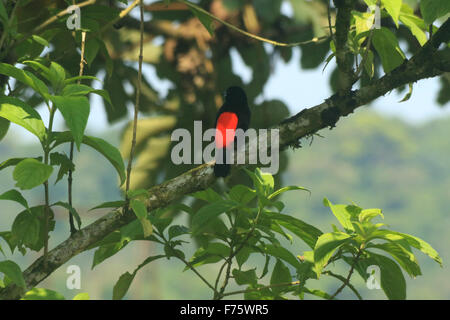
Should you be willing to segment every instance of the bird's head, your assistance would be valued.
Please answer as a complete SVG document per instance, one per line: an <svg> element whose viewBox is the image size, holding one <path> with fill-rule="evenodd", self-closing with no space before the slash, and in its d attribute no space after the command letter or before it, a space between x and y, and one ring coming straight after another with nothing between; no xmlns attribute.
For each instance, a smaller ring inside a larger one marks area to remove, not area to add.
<svg viewBox="0 0 450 320"><path fill-rule="evenodd" d="M225 95L225 101L230 104L237 105L247 105L247 97L244 90L241 87L237 86L231 86L226 90Z"/></svg>

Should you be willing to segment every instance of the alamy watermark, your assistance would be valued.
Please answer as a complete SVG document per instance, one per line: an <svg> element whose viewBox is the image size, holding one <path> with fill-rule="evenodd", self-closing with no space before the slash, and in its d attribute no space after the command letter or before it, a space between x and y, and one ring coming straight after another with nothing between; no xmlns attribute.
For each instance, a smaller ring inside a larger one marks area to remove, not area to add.
<svg viewBox="0 0 450 320"><path fill-rule="evenodd" d="M70 30L77 30L81 28L81 11L79 6L76 5L72 5L67 8L67 11L70 15L67 19L66 23L66 27Z"/></svg>
<svg viewBox="0 0 450 320"><path fill-rule="evenodd" d="M203 132L202 121L194 121L193 138L189 130L182 128L175 129L172 133L171 137L171 141L178 142L171 150L171 161L175 164L201 164L216 160L216 163L222 164L225 160L225 164L258 164L263 166L260 170L272 174L276 174L279 169L279 129L261 129L257 130L251 128L245 131L241 129L233 130L226 130L226 138L235 136L234 142L226 148L216 148L216 144L215 140L222 141L223 137L220 131L213 128L208 129ZM203 142L211 142L203 149ZM225 157L223 153L225 150Z"/></svg>
<svg viewBox="0 0 450 320"><path fill-rule="evenodd" d="M372 290L377 289L381 289L380 282L379 283L380 275L380 268L376 265L372 265L367 268L366 273L369 274L369 277L367 278L366 285L368 289Z"/></svg>

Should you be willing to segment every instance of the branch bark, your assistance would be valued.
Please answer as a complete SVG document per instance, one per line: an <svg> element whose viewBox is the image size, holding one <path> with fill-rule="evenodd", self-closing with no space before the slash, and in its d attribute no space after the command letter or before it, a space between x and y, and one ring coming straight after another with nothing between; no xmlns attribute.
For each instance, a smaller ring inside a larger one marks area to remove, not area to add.
<svg viewBox="0 0 450 320"><path fill-rule="evenodd" d="M303 110L294 116L285 120L277 127L280 131L280 147L287 146L296 143L300 139L327 127L333 127L340 118L348 115L358 108L400 86L423 79L436 76L446 72L450 72L450 54L448 50L437 50L441 44L450 41L450 18L446 21L426 44L411 59L406 61L400 66L376 81L358 90L348 92L342 95L335 94L319 105ZM128 211L123 214L112 212L99 219L81 230L48 252L46 264L42 257L38 259L23 272L27 290L33 288L46 278L54 271L73 257L91 247L110 233L134 220L135 216L132 212ZM212 162L200 166L150 189L147 205L149 211L166 206L175 200L185 195L208 188L215 180L212 167L214 163ZM24 294L26 290L10 283L6 288L0 289L0 299L18 299Z"/></svg>

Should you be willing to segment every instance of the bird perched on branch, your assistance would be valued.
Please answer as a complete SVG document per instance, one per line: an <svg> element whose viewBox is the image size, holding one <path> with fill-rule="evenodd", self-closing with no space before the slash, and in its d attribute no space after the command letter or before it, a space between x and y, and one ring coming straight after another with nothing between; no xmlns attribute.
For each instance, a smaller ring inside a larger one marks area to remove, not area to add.
<svg viewBox="0 0 450 320"><path fill-rule="evenodd" d="M227 89L225 95L225 101L221 108L218 111L215 124L216 132L215 142L216 148L216 163L214 167L214 173L216 177L226 177L230 172L230 164L226 163L226 154L230 152L234 144L236 129L240 129L247 130L249 126L251 114L248 104L246 95L243 89L237 86L232 86ZM222 156L222 163L217 163L221 154Z"/></svg>

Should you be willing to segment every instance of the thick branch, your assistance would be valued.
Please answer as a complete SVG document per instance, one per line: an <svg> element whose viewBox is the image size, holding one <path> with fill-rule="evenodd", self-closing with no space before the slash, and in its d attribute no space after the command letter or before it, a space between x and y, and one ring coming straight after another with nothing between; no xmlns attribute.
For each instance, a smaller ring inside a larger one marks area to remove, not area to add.
<svg viewBox="0 0 450 320"><path fill-rule="evenodd" d="M284 121L277 127L280 131L280 147L287 146L294 143L299 139L314 133L326 127L334 127L339 118L346 116L358 108L400 86L426 78L433 77L446 72L450 72L450 55L448 51L436 51L440 44L450 41L450 19L447 19L426 45L410 60L405 62L390 73L367 86L355 91L350 91L344 95L334 95L321 104L311 108L303 110L296 115ZM131 211L123 214L110 213L84 228L56 247L48 252L46 266L41 256L24 273L27 289L31 289L45 279L54 271L73 257L87 249L112 232L134 220L135 216ZM165 206L185 195L208 188L215 180L212 168L213 163L207 163L191 170L177 177L152 188L149 191L150 196L147 203L148 211ZM0 298L7 299L18 299L23 295L24 290L14 285L10 285L0 291Z"/></svg>

